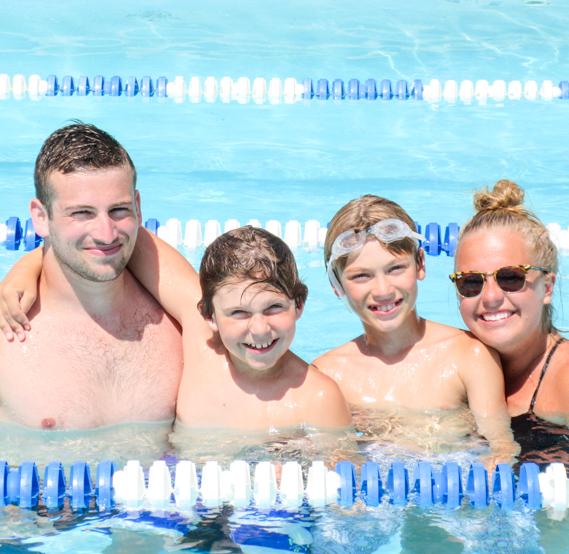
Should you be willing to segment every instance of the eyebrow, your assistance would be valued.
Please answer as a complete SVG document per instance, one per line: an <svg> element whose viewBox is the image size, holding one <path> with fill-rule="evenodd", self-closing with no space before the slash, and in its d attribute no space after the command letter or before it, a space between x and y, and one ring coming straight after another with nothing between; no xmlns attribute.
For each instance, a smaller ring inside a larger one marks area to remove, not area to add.
<svg viewBox="0 0 569 554"><path fill-rule="evenodd" d="M79 210L84 209L94 209L94 206L90 205L83 205L79 204L77 205L73 205L63 208L63 211ZM132 206L134 203L133 199L128 201L120 202L114 204L109 207L109 210L118 207L127 206Z"/></svg>

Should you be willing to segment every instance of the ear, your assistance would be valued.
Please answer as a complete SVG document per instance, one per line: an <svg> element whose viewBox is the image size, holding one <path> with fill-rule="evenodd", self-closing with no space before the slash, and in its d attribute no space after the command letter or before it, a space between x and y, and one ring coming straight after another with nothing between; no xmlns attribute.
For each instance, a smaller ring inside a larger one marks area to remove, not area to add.
<svg viewBox="0 0 569 554"><path fill-rule="evenodd" d="M214 333L218 333L218 327L215 318L215 314L212 314L211 317L206 317L205 320L207 324Z"/></svg>
<svg viewBox="0 0 569 554"><path fill-rule="evenodd" d="M552 300L553 293L554 287L556 281L556 277L555 273L550 273L545 276L545 289L544 304L550 304Z"/></svg>
<svg viewBox="0 0 569 554"><path fill-rule="evenodd" d="M302 316L305 304L304 302L301 306L295 309L295 321L299 321L297 320Z"/></svg>
<svg viewBox="0 0 569 554"><path fill-rule="evenodd" d="M417 253L416 259L417 273L417 280L422 280L426 277L425 256L424 249L420 247Z"/></svg>
<svg viewBox="0 0 569 554"><path fill-rule="evenodd" d="M142 225L141 204L140 198L140 194L138 190L135 190L135 202L137 211L137 215L138 225L140 226Z"/></svg>
<svg viewBox="0 0 569 554"><path fill-rule="evenodd" d="M49 219L48 215L47 210L39 200L40 199L35 198L30 201L30 207L29 207L35 231L38 235L44 238L49 236L49 228L48 221Z"/></svg>

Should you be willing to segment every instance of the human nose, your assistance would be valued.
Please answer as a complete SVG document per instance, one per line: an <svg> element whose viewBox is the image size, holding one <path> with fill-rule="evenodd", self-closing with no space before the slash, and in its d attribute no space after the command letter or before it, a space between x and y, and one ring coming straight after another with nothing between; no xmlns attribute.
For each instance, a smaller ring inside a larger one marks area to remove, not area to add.
<svg viewBox="0 0 569 554"><path fill-rule="evenodd" d="M249 327L249 331L254 335L260 336L265 335L270 331L270 327L267 319L264 314L254 314L250 319Z"/></svg>
<svg viewBox="0 0 569 554"><path fill-rule="evenodd" d="M504 292L498 285L495 278L494 273L486 274L485 284L481 293L482 300L485 304L490 305L495 305L499 304L503 301L504 297Z"/></svg>
<svg viewBox="0 0 569 554"><path fill-rule="evenodd" d="M92 238L97 242L108 244L113 243L118 237L118 233L115 221L106 213L99 214L93 221L94 225L91 234Z"/></svg>
<svg viewBox="0 0 569 554"><path fill-rule="evenodd" d="M385 298L391 296L394 292L394 288L387 276L383 275L377 275L373 282L372 295L379 298Z"/></svg>

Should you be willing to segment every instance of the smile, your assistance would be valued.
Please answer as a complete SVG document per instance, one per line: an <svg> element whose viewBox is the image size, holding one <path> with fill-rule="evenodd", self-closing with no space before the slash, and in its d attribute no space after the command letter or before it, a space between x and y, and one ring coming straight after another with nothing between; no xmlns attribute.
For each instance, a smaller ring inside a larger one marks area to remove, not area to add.
<svg viewBox="0 0 569 554"><path fill-rule="evenodd" d="M369 309L374 312L383 315L388 315L394 311L400 306L404 299L400 299L392 303L385 305L369 305Z"/></svg>
<svg viewBox="0 0 569 554"><path fill-rule="evenodd" d="M265 343L244 343L245 347L251 350L262 353L268 352L275 345L278 340L279 339L273 339L272 341Z"/></svg>
<svg viewBox="0 0 569 554"><path fill-rule="evenodd" d="M489 313L485 313L478 316L484 321L490 322L503 320L509 318L514 315L515 312L511 311L499 311L501 312Z"/></svg>
<svg viewBox="0 0 569 554"><path fill-rule="evenodd" d="M101 246L90 247L83 249L94 255L103 257L110 256L114 255L120 251L122 247L122 244L115 245Z"/></svg>

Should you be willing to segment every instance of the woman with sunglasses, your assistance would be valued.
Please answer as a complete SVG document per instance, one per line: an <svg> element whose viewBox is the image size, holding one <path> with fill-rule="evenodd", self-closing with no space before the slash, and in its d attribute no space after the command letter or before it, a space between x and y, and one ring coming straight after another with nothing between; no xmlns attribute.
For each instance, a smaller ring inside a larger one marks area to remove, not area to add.
<svg viewBox="0 0 569 554"><path fill-rule="evenodd" d="M337 381L352 409L356 428L375 439L379 435L398 443L409 442L409 446L424 446L428 451L447 450L450 444L459 443L476 428L489 441L491 457L487 458L488 466L497 461L510 461L517 451L511 432L504 394L504 382L497 356L467 332L423 319L416 312L418 281L425 277L424 253L417 245L423 237L414 231L414 222L397 203L375 196L367 195L350 202L336 213L329 226L325 246L325 259L330 281L337 295L362 321L364 334L316 359L313 364Z"/></svg>
<svg viewBox="0 0 569 554"><path fill-rule="evenodd" d="M530 211L523 207L524 191L512 181L500 180L490 193L487 187L476 193L473 200L477 214L463 227L455 256L455 273L450 276L457 288L460 312L466 325L476 337L499 353L505 380L506 398L515 436L522 447L522 454L534 449L533 460L538 449L549 462L548 449L561 450L557 444L559 440L566 441L569 418L569 345L552 323L553 309L551 302L558 269L557 250L542 222Z"/></svg>

